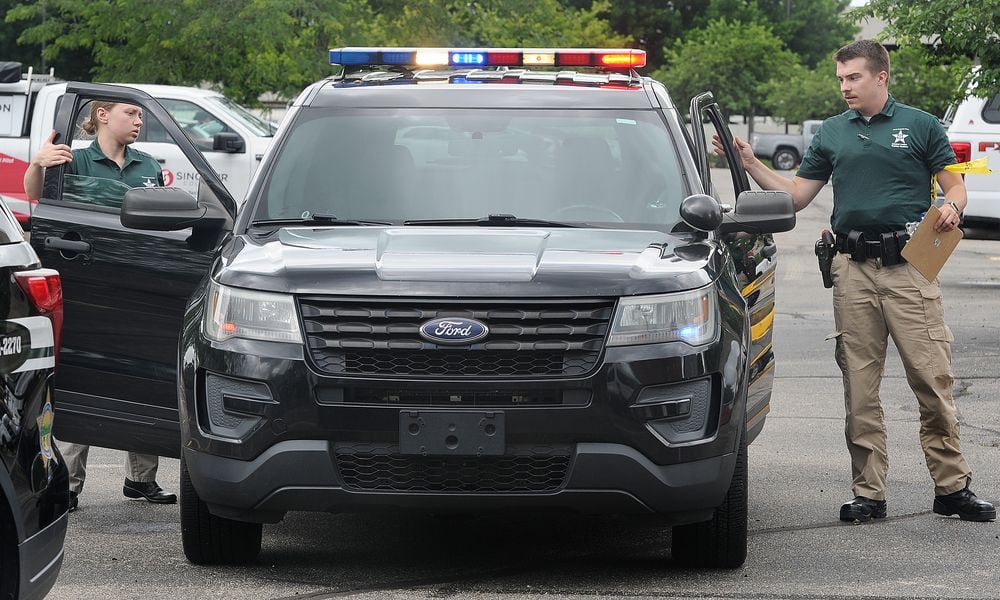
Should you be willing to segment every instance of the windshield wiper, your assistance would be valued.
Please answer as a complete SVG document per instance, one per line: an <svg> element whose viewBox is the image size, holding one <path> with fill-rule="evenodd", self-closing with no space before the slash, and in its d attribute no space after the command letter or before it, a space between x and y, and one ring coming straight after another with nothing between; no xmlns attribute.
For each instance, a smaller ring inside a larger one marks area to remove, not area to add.
<svg viewBox="0 0 1000 600"><path fill-rule="evenodd" d="M316 225L325 226L358 226L381 225L393 225L390 221L368 220L344 220L338 219L335 215L318 213L319 214L312 214L298 218L272 219L264 219L252 221L250 226L261 227L304 226Z"/></svg>
<svg viewBox="0 0 1000 600"><path fill-rule="evenodd" d="M571 228L580 227L580 225L562 222L528 218L519 218L510 214L492 214L485 217L473 218L411 220L404 221L402 225L433 226L513 226L536 227L564 227Z"/></svg>

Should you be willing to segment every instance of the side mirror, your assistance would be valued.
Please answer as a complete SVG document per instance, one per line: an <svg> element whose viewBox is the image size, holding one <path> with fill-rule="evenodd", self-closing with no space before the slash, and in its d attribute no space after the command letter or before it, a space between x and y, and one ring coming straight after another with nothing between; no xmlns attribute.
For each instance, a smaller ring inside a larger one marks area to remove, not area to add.
<svg viewBox="0 0 1000 600"><path fill-rule="evenodd" d="M742 192L738 197L735 210L724 215L719 229L720 233L744 232L749 233L773 233L789 231L795 226L796 220L793 201L789 193L782 191L766 191L755 190Z"/></svg>
<svg viewBox="0 0 1000 600"><path fill-rule="evenodd" d="M245 142L239 135L233 132L220 132L215 135L213 139L213 150L229 153L241 153L245 151Z"/></svg>
<svg viewBox="0 0 1000 600"><path fill-rule="evenodd" d="M170 187L157 187L149 188L139 187L128 190L125 194L120 215L121 225L132 229L162 231L175 231L190 227L201 228L220 228L228 222L228 216L222 208L211 202L199 201L182 189Z"/></svg>
<svg viewBox="0 0 1000 600"><path fill-rule="evenodd" d="M697 230L707 232L716 230L723 223L723 215L721 206L715 198L704 194L697 194L688 197L683 200L680 207L680 216L685 223Z"/></svg>

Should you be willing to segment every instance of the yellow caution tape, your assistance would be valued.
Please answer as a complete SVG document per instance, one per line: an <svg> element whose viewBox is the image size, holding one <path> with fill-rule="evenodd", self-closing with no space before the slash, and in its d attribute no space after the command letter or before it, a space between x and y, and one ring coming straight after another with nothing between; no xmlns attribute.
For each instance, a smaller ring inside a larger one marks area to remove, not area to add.
<svg viewBox="0 0 1000 600"><path fill-rule="evenodd" d="M965 174L981 174L988 175L993 173L988 164L986 156L972 161L954 164L945 166L944 169L951 172L955 172Z"/></svg>
<svg viewBox="0 0 1000 600"><path fill-rule="evenodd" d="M988 175L993 173L988 164L988 157L984 156L976 160L944 166L944 170L951 172L955 172L963 174L979 174ZM937 175L932 176L931 187L931 200L933 202L937 195Z"/></svg>

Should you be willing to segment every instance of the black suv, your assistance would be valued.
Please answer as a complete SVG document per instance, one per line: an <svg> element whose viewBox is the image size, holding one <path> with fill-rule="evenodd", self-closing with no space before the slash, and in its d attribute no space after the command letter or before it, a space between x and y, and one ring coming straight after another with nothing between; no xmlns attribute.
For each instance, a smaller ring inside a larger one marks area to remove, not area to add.
<svg viewBox="0 0 1000 600"><path fill-rule="evenodd" d="M93 98L138 104L167 130L202 176L198 199L176 189L148 188L93 194L93 183L49 169L42 200L33 215L33 242L46 263L63 272L66 322L59 386L59 439L181 457L181 517L185 554L194 563L251 561L261 549L261 523L279 522L288 510L343 511L366 509L490 510L499 507L561 507L589 513L663 514L674 520L673 557L686 564L734 567L746 560L747 445L762 429L772 387L775 249L771 235L795 225L788 194L752 191L739 167L728 172L739 196L722 205L713 185L704 122L722 138L732 165L738 160L719 109L707 93L691 101L692 132L662 85L633 71L645 61L642 51L411 50L366 48L330 51L342 73L308 87L293 104L242 203L237 203L162 107L142 92L118 86L69 83L55 126L68 139L74 118Z"/></svg>
<svg viewBox="0 0 1000 600"><path fill-rule="evenodd" d="M53 380L63 309L59 274L55 270L41 268L37 255L26 241L21 227L7 206L0 202L0 359L0 379L4 385L0 393L0 599L39 599L45 596L56 581L62 563L69 495L67 469L51 438L54 419Z"/></svg>

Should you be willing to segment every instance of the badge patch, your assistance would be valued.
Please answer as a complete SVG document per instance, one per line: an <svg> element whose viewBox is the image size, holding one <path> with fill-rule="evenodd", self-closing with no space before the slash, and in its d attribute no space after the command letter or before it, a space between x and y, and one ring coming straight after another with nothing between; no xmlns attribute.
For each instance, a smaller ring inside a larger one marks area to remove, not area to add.
<svg viewBox="0 0 1000 600"><path fill-rule="evenodd" d="M890 147L908 149L909 147L905 139L910 136L907 132L909 128L896 128L892 134L893 140Z"/></svg>

